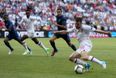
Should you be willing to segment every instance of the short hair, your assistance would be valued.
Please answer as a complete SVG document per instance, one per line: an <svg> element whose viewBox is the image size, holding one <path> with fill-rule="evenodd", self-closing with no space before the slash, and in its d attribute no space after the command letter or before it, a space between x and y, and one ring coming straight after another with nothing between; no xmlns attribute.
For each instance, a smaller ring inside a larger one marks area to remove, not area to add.
<svg viewBox="0 0 116 78"><path fill-rule="evenodd" d="M81 13L77 13L74 15L74 19L77 21L78 21L82 22L83 18L83 15Z"/></svg>
<svg viewBox="0 0 116 78"><path fill-rule="evenodd" d="M62 11L62 9L63 8L59 7L56 9Z"/></svg>
<svg viewBox="0 0 116 78"><path fill-rule="evenodd" d="M77 23L78 21L81 22L82 22L83 18L81 17L76 16L74 17Z"/></svg>

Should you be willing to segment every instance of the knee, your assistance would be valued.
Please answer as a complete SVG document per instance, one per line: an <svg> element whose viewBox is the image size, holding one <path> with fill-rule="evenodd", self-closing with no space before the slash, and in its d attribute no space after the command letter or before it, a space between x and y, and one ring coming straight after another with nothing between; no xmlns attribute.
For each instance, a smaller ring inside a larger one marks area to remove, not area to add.
<svg viewBox="0 0 116 78"><path fill-rule="evenodd" d="M73 44L69 42L67 43L69 47L72 47Z"/></svg>
<svg viewBox="0 0 116 78"><path fill-rule="evenodd" d="M49 40L50 43L54 42L54 40Z"/></svg>
<svg viewBox="0 0 116 78"><path fill-rule="evenodd" d="M74 62L75 58L75 56L69 56L69 61Z"/></svg>
<svg viewBox="0 0 116 78"><path fill-rule="evenodd" d="M80 58L86 61L88 61L88 56L83 56Z"/></svg>
<svg viewBox="0 0 116 78"><path fill-rule="evenodd" d="M67 42L68 46L72 47L71 46L71 43L69 42Z"/></svg>
<svg viewBox="0 0 116 78"><path fill-rule="evenodd" d="M69 61L73 62L74 58L70 56L69 59Z"/></svg>

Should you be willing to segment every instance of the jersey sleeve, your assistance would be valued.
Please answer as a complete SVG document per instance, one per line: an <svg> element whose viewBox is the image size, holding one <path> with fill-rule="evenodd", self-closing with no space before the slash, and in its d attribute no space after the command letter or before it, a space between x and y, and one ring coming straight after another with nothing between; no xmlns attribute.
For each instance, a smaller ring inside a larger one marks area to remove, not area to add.
<svg viewBox="0 0 116 78"><path fill-rule="evenodd" d="M88 25L83 25L82 28L83 30L90 31L94 31L97 30L93 27Z"/></svg>

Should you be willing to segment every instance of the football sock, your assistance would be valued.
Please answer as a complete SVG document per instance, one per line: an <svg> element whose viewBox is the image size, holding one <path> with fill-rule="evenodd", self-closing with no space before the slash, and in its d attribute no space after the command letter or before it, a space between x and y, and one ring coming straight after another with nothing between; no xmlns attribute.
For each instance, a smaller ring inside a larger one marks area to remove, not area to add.
<svg viewBox="0 0 116 78"><path fill-rule="evenodd" d="M57 51L57 49L55 45L55 42L54 41L50 41L51 46L53 47L54 51Z"/></svg>
<svg viewBox="0 0 116 78"><path fill-rule="evenodd" d="M31 50L23 40L23 44L22 44L25 49L31 51Z"/></svg>
<svg viewBox="0 0 116 78"><path fill-rule="evenodd" d="M96 58L92 56L89 56L88 60L92 61L93 62L97 63L101 65L102 64L101 61Z"/></svg>
<svg viewBox="0 0 116 78"><path fill-rule="evenodd" d="M46 52L46 48L43 43L39 41L38 44L38 45L44 49Z"/></svg>

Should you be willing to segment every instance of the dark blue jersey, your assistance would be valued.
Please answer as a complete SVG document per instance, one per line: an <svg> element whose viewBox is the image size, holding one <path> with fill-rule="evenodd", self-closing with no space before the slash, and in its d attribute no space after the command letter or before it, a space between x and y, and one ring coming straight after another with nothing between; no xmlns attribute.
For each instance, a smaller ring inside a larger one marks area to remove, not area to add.
<svg viewBox="0 0 116 78"><path fill-rule="evenodd" d="M12 22L9 20L5 20L4 23L5 21L5 25L8 30L9 34L8 33L7 37L9 40L13 39L20 40L20 38L19 34L18 34L16 29Z"/></svg>
<svg viewBox="0 0 116 78"><path fill-rule="evenodd" d="M16 32L15 26L13 24L10 20L5 20L4 23L5 21L5 25L9 32Z"/></svg>
<svg viewBox="0 0 116 78"><path fill-rule="evenodd" d="M62 25L66 27L66 18L62 15L60 16L56 16L56 18L57 24ZM65 29L58 26L58 30L65 30Z"/></svg>

